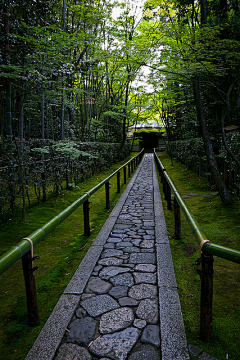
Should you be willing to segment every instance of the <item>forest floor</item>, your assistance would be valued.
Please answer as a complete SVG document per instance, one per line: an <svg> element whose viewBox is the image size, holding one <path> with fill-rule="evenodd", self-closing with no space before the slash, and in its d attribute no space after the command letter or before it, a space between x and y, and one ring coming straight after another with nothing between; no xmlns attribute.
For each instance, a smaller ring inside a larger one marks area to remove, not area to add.
<svg viewBox="0 0 240 360"><path fill-rule="evenodd" d="M87 237L83 235L83 211L81 206L67 219L55 229L41 242L34 248L34 255L40 256L40 260L35 260L34 265L39 267L35 273L39 313L41 324L37 327L32 328L27 325L28 320L24 281L21 260L16 263L4 273L0 277L0 360L17 360L24 359L63 291L67 285L79 264L84 256L121 195L117 193L117 179L115 175L110 181L110 209L106 211L105 190L104 186L90 197L90 223L91 235ZM1 225L0 254L1 255L48 221L67 207L86 192L103 180L137 153L132 153L129 157L81 183L73 190L63 189L57 197L52 195L46 202L36 203L30 209L26 208L26 221L21 221L21 210L17 210L14 217L10 216L3 220ZM123 172L121 172L121 193L127 187L123 183ZM132 178L127 176L127 183Z"/></svg>
<svg viewBox="0 0 240 360"><path fill-rule="evenodd" d="M173 210L167 210L167 203L162 194L165 217L169 236L173 260L180 298L188 344L193 344L220 360L230 359L239 360L240 348L239 336L240 332L240 265L214 256L213 321L213 338L205 344L199 340L200 322L200 278L196 271L199 267L194 264L199 257L198 245L183 214L181 214L182 228L182 240L174 240L174 215ZM160 153L159 157L186 203L210 241L216 244L240 251L240 199L235 197L235 203L229 207L223 207L217 192L213 186L208 183L207 179L197 175L180 163L174 162L172 167L170 157L165 153ZM161 193L163 187L160 185Z"/></svg>

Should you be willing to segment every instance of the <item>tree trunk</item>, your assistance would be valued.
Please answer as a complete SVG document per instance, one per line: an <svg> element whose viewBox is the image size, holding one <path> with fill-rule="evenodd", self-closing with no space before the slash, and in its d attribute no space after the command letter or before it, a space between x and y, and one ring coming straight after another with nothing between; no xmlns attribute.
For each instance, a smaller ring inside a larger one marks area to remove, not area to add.
<svg viewBox="0 0 240 360"><path fill-rule="evenodd" d="M207 0L201 0L200 4L201 2L201 26L204 26L206 24L207 16Z"/></svg>
<svg viewBox="0 0 240 360"><path fill-rule="evenodd" d="M6 115L7 121L6 119L7 128L6 126L7 144L7 151L10 155L12 152L12 144L11 146L12 138L12 133L11 112L11 82L9 77L6 77ZM4 22L5 42L6 66L10 64L10 57L9 36L9 9L7 5L5 5L4 10Z"/></svg>
<svg viewBox="0 0 240 360"><path fill-rule="evenodd" d="M224 205L228 205L233 202L230 194L223 180L219 171L218 166L214 154L211 141L206 122L204 114L200 91L199 87L199 83L196 77L193 82L193 88L196 107L199 124L201 128L205 149L206 154L208 161L209 166L221 198L221 200Z"/></svg>

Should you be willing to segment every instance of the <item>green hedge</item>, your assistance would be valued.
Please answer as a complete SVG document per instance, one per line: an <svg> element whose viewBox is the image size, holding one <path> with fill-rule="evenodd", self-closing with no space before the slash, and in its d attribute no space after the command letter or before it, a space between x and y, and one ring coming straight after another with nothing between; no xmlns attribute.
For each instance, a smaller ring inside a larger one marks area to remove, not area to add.
<svg viewBox="0 0 240 360"><path fill-rule="evenodd" d="M12 143L12 154L8 155L4 145L2 144L0 150L1 155L0 172L0 214L9 213L14 214L15 209L25 207L25 202L29 206L35 202L39 202L46 199L53 192L57 193L65 187L69 189L76 186L85 179L121 160L130 154L131 145L127 143L122 147L120 143L102 143L90 142L86 143L69 141L65 141L55 142L51 140L45 140L36 139L23 143Z"/></svg>

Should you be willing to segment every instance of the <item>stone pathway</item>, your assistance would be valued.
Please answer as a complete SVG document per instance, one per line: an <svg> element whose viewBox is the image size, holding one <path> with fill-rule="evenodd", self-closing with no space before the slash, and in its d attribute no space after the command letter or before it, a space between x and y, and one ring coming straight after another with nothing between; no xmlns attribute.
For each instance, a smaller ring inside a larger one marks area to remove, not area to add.
<svg viewBox="0 0 240 360"><path fill-rule="evenodd" d="M146 154L119 202L117 208L113 210L107 222L80 265L39 336L25 360L52 360L95 360L99 359L130 360L158 359L169 360L174 359L185 360L189 359L184 327L174 271L162 207L157 178L152 154Z"/></svg>
<svg viewBox="0 0 240 360"><path fill-rule="evenodd" d="M69 327L70 332L66 334L66 343L76 343L82 346L87 346L91 354L101 358L126 359L128 354L136 344L152 344L158 348L149 347L152 359L160 359L160 353L159 349L160 345L158 302L158 296L156 269L153 192L152 162L145 160L142 169L133 186L113 228L107 240L99 260L90 278L87 286L83 294L75 318ZM55 359L59 360L64 358L60 353ZM148 347L144 346L144 352L148 351ZM131 355L129 359L137 357Z"/></svg>

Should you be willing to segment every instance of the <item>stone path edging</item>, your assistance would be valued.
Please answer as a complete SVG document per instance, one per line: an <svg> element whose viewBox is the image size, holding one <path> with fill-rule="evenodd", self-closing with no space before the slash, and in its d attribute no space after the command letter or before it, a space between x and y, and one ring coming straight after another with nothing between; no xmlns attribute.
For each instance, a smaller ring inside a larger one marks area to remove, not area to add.
<svg viewBox="0 0 240 360"><path fill-rule="evenodd" d="M155 166L155 169L153 173L154 195L155 223L156 248L157 252L157 267L158 277L159 297L160 317L161 339L161 344L162 360L170 360L174 359L179 360L185 360L189 359L187 344L179 297L177 290L177 286L171 252L164 215L156 170Z"/></svg>

